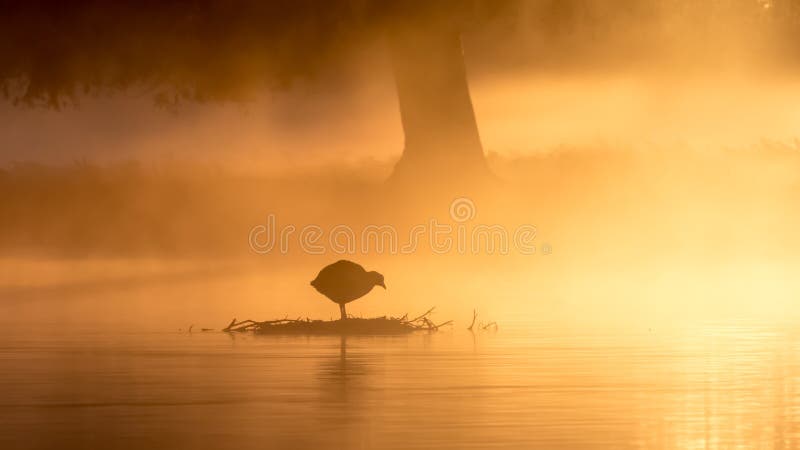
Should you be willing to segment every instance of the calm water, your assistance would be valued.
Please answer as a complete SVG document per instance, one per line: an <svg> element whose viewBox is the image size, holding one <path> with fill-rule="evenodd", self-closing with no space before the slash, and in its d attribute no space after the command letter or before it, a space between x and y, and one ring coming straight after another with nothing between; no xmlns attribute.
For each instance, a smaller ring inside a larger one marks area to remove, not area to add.
<svg viewBox="0 0 800 450"><path fill-rule="evenodd" d="M612 331L580 331L542 323L501 328L498 332L469 333L461 327L437 333L395 337L263 337L217 333L180 333L16 332L0 336L0 448L274 448L278 449L395 448L658 448L797 448L799 439L800 404L796 390L800 381L799 332L784 326L728 321L638 332Z"/></svg>

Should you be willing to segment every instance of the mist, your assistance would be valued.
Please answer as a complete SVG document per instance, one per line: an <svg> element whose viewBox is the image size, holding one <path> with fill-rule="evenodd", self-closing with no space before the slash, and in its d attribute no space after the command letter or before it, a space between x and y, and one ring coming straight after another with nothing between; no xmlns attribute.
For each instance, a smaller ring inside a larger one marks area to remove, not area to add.
<svg viewBox="0 0 800 450"><path fill-rule="evenodd" d="M470 198L478 208L474 224L535 225L537 245L553 249L549 255L436 255L423 251L405 256L366 252L358 258L390 269L397 312L434 303L449 315L468 315L475 306L508 315L516 311L559 313L575 307L653 316L696 308L698 314L753 313L748 297L769 289L771 303L760 302L756 309L780 314L798 287L789 275L797 248L798 136L800 85L786 36L794 29L770 13L778 4L760 1L756 15L748 2L710 14L646 7L609 12L588 3L573 10L529 4L514 15L499 14L485 27L465 30L463 46L472 100L483 146L496 182L441 193L384 183L403 150L403 134L391 66L381 46L370 41L350 52L348 71L304 79L281 91L256 90L243 101L156 104L145 86L78 96L59 110L3 105L0 111L0 153L3 206L4 297L11 316L35 316L43 303L57 310L55 297L104 295L125 286L124 297L99 311L96 304L63 312L71 320L93 322L101 316L127 321L179 324L226 319L228 315L325 314L329 307L295 286L306 286L317 266L340 257L332 252L314 256L295 249L283 255L256 254L248 243L248 234L272 213L281 224L355 227L389 224L404 232L435 217L448 221L448 208L455 197ZM366 302L361 313L369 315L384 307ZM237 308L222 307L219 301L234 295ZM182 300L152 303L149 299L166 296ZM479 273L467 283L458 273ZM509 35L509 16L520 21ZM429 294L416 293L419 285L430 286ZM500 51L490 46L503 39Z"/></svg>
<svg viewBox="0 0 800 450"><path fill-rule="evenodd" d="M10 2L0 16L0 335L0 446L11 448L382 448L658 448L795 448L800 440L797 403L800 272L800 3L796 0L628 0L246 1L74 1Z"/></svg>

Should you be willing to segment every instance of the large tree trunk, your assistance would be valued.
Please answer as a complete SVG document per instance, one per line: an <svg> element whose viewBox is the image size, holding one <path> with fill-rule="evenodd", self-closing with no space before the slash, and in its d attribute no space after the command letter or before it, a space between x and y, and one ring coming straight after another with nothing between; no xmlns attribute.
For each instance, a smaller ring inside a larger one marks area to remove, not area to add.
<svg viewBox="0 0 800 450"><path fill-rule="evenodd" d="M405 144L402 156L395 168L393 179L427 183L445 182L455 179L467 180L488 175L470 94L459 31L454 27L443 26L440 22L417 27L413 30L391 33L389 42L403 128L405 136Z"/></svg>

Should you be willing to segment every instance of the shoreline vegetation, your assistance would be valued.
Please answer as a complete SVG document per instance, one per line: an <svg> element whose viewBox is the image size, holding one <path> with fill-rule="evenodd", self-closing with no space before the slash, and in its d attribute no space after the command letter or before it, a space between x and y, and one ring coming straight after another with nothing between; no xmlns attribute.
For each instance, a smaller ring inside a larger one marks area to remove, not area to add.
<svg viewBox="0 0 800 450"><path fill-rule="evenodd" d="M221 331L228 333L249 332L256 334L304 334L308 335L319 334L348 335L377 335L404 334L419 331L438 331L441 327L453 324L452 320L447 321L437 324L430 319L430 315L434 312L435 307L430 309L423 314L410 319L407 313L401 317L389 317L385 316L373 318L350 317L346 319L328 320L314 320L307 318L290 319L286 317L282 319L262 321L247 320L239 321L235 318Z"/></svg>

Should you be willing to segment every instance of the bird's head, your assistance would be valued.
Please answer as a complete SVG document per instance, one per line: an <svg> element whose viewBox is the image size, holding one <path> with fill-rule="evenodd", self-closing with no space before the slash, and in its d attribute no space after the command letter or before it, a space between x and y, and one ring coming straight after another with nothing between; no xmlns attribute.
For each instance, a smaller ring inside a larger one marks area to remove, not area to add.
<svg viewBox="0 0 800 450"><path fill-rule="evenodd" d="M387 288L386 287L383 275L377 272L373 271L372 271L368 273L372 278L373 285L379 286L384 288L385 289Z"/></svg>

